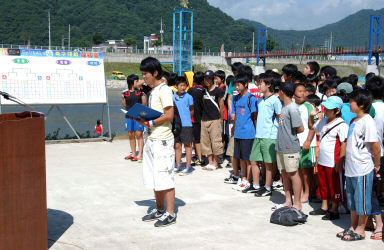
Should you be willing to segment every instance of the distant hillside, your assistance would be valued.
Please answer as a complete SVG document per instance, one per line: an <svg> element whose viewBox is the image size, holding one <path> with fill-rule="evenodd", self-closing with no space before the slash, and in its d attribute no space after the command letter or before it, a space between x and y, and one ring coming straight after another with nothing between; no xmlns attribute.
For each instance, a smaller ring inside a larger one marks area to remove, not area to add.
<svg viewBox="0 0 384 250"><path fill-rule="evenodd" d="M140 49L143 45L143 36L153 33L159 34L161 17L164 24L164 44L172 44L172 11L180 6L178 0L36 0L27 1L19 0L2 0L0 11L0 44L26 44L29 39L32 45L48 45L48 9L51 14L51 33L52 45L61 46L62 37L68 37L68 24L71 24L71 46L91 46L94 34L100 34L104 40L111 39L121 39L127 37L134 37ZM200 50L218 51L224 42L226 51L243 51L251 48L252 32L265 25L247 20L235 20L217 8L213 7L205 0L192 0L189 7L194 10L194 38L203 42ZM269 36L275 39L282 47L290 48L292 44L301 44L304 34L312 47L316 47L320 44L333 32L333 44L336 46L340 44L362 46L368 43L369 14L378 14L382 11L363 10L340 21L311 31L284 31L268 29Z"/></svg>
<svg viewBox="0 0 384 250"><path fill-rule="evenodd" d="M318 47L324 44L326 39L330 40L331 33L332 31L332 43L333 47L341 45L345 47L356 46L354 47L364 46L368 46L369 40L369 15L380 15L384 13L384 8L380 10L362 10L343 19L335 23L331 24L315 29L306 31L284 30L279 30L268 28L268 36L274 39L284 48L291 48L292 45L302 44L303 38L305 36L307 42L313 47ZM256 28L265 27L263 24L249 20L241 19L241 21ZM381 44L384 44L384 39L381 39ZM382 34L384 34L383 29L383 23L382 26Z"/></svg>

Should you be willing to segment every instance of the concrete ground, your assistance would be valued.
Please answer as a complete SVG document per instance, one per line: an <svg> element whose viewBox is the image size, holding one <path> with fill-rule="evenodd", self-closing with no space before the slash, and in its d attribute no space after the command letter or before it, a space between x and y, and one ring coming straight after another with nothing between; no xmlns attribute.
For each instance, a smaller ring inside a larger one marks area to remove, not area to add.
<svg viewBox="0 0 384 250"><path fill-rule="evenodd" d="M203 171L198 166L191 176L176 176L176 193L177 223L166 228L155 228L152 222L142 222L141 218L147 211L155 206L153 192L142 187L141 164L123 160L129 151L129 144L127 140L118 140L113 142L99 142L56 144L47 144L46 150L48 225L48 235L50 249L207 249L302 249L384 249L383 241L369 240L370 232L366 233L367 239L357 242L344 242L334 236L349 224L348 216L343 214L341 219L334 222L322 221L320 217L309 216L307 224L291 227L287 227L271 224L269 220L272 206L283 201L284 197L280 192L274 192L271 198L257 198L250 194L243 194L231 189L232 185L222 183L223 179L229 175L226 168L210 172ZM306 214L313 209L311 205L318 207L319 204L305 204L303 209Z"/></svg>

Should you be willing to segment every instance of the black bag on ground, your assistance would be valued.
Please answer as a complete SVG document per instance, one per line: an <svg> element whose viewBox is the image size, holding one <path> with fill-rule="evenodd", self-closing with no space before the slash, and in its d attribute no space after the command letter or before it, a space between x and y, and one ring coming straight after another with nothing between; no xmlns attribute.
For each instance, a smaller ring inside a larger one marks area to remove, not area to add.
<svg viewBox="0 0 384 250"><path fill-rule="evenodd" d="M303 213L303 212L296 209L297 208L289 207L283 207L275 210L272 214L270 220L271 223L287 226L293 226L299 224L304 224L307 220L308 216Z"/></svg>

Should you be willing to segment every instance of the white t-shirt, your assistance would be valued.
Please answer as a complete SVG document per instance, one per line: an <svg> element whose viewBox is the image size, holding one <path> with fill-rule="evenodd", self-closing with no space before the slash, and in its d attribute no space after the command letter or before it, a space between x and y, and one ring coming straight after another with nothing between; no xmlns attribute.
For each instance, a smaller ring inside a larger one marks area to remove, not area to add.
<svg viewBox="0 0 384 250"><path fill-rule="evenodd" d="M162 113L163 113L165 107L174 106L173 102L173 98L172 89L165 84L166 83L162 83L157 86L153 88L149 97L149 107ZM149 138L153 140L166 140L174 138L172 131L172 126L171 122L167 122L160 125L156 125L150 128L151 134L150 132Z"/></svg>
<svg viewBox="0 0 384 250"><path fill-rule="evenodd" d="M374 101L372 105L375 111L375 115L374 120L375 121L378 135L378 139L380 144L381 150L381 156L384 156L383 140L384 134L384 102L382 101Z"/></svg>
<svg viewBox="0 0 384 250"><path fill-rule="evenodd" d="M324 118L315 123L314 128L316 132L319 132L320 136L320 142L318 158L318 164L327 167L334 167L337 162L334 161L339 159L341 143L347 139L348 131L348 126L343 119L339 117L332 122L327 125L328 119ZM336 124L340 124L334 128L328 133L324 136L327 131L336 125Z"/></svg>
<svg viewBox="0 0 384 250"><path fill-rule="evenodd" d="M298 137L300 142L300 146L302 147L308 136L309 131L308 124L309 116L310 112L314 109L312 105L310 103L306 102L302 103L303 104L298 105L299 112L301 117L304 128L304 131L301 133L297 134ZM316 136L314 135L310 145L312 147L316 147Z"/></svg>
<svg viewBox="0 0 384 250"><path fill-rule="evenodd" d="M370 115L366 114L366 115L357 121L354 121L351 125L348 134L347 146L346 150L345 171L345 176L350 177L364 176L372 171L374 167L370 142L378 142L378 138L377 134L375 121L373 119Z"/></svg>

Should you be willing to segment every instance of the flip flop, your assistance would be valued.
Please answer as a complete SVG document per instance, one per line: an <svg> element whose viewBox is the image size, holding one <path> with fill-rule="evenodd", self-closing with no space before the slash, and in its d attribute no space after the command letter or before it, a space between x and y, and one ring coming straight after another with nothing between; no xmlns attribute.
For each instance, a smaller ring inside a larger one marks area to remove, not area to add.
<svg viewBox="0 0 384 250"><path fill-rule="evenodd" d="M309 200L305 200L307 201L301 202L302 203L309 203Z"/></svg>
<svg viewBox="0 0 384 250"><path fill-rule="evenodd" d="M142 163L143 159L142 158L138 158L137 162L140 163Z"/></svg>
<svg viewBox="0 0 384 250"><path fill-rule="evenodd" d="M129 160L133 158L133 155L131 154L129 155L124 158L125 160Z"/></svg>
<svg viewBox="0 0 384 250"><path fill-rule="evenodd" d="M383 231L379 231L377 232L373 232L371 236L370 235L370 239L375 240L382 240L383 238Z"/></svg>
<svg viewBox="0 0 384 250"><path fill-rule="evenodd" d="M203 170L207 170L210 171L217 170L215 169L217 168L212 165L207 165L203 167Z"/></svg>
<svg viewBox="0 0 384 250"><path fill-rule="evenodd" d="M136 161L140 160L136 157L134 157L130 159L132 160L130 161Z"/></svg>
<svg viewBox="0 0 384 250"><path fill-rule="evenodd" d="M345 230L336 234L336 237L341 238L343 238L345 235L350 234L353 232L350 228L345 228L347 229L343 229Z"/></svg>

